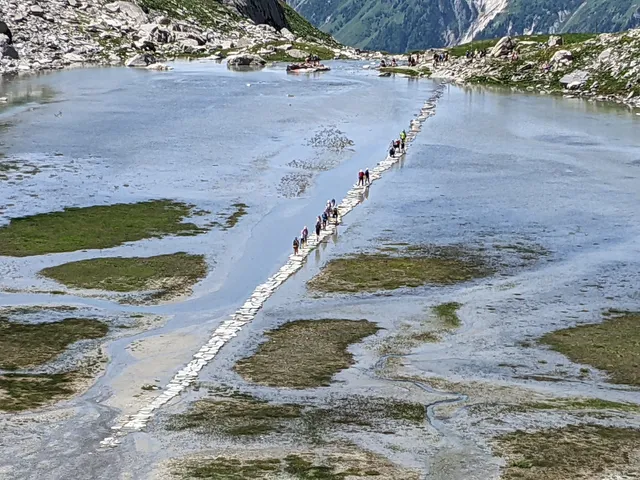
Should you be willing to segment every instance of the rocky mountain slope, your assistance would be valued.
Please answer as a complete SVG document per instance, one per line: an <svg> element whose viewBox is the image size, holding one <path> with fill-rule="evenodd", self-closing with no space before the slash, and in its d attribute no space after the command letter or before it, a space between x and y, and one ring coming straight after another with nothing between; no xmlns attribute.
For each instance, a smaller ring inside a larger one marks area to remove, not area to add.
<svg viewBox="0 0 640 480"><path fill-rule="evenodd" d="M478 39L512 35L576 32L615 32L640 26L640 0L419 0L292 0L292 5L315 25L332 35L342 43L366 49L402 52L432 47L449 46Z"/></svg>
<svg viewBox="0 0 640 480"><path fill-rule="evenodd" d="M156 60L183 56L220 58L234 53L260 50L267 58L271 56L281 59L298 58L314 53L326 58L355 55L355 51L342 48L328 35L314 28L291 8L277 0L163 0L110 1L105 0L0 0L0 74L57 69L85 64L119 65L126 62L134 66L157 65Z"/></svg>

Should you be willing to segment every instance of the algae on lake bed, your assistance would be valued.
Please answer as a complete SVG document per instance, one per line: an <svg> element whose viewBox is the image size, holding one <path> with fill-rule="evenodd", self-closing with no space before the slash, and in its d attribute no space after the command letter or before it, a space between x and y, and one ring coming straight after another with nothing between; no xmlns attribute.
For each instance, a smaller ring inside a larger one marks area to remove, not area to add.
<svg viewBox="0 0 640 480"><path fill-rule="evenodd" d="M596 425L571 425L563 428L541 430L533 432L517 431L500 436L495 441L496 453L506 458L507 464L503 471L502 478L506 480L516 479L529 480L560 480L590 478L604 478L603 474L608 474L612 478L634 478L640 474L640 463L631 459L640 454L640 430L627 428L607 427Z"/></svg>
<svg viewBox="0 0 640 480"><path fill-rule="evenodd" d="M170 472L177 478L223 480L265 480L279 478L295 480L344 480L357 478L399 480L415 480L419 477L415 472L396 466L381 456L351 447L346 446L338 450L330 451L294 452L277 457L260 456L256 459L244 454L242 458L235 457L197 458L174 461Z"/></svg>
<svg viewBox="0 0 640 480"><path fill-rule="evenodd" d="M72 343L85 339L96 339L104 337L108 332L109 328L106 324L95 319L75 318L68 318L61 321L35 324L15 323L0 316L0 368L7 370L12 370L42 365L54 359L63 352Z"/></svg>
<svg viewBox="0 0 640 480"><path fill-rule="evenodd" d="M200 434L246 439L272 434L292 436L309 443L324 443L324 434L347 428L351 431L355 428L361 430L376 428L388 431L395 425L407 425L422 426L426 419L426 409L422 404L389 398L352 395L341 398L332 398L321 405L310 404L276 403L264 401L250 395L234 392L224 395L216 393L216 397L195 401L185 413L172 415L166 425L167 430L180 431L190 431Z"/></svg>
<svg viewBox="0 0 640 480"><path fill-rule="evenodd" d="M275 330L266 333L268 340L259 346L257 352L250 357L241 360L235 365L235 370L248 380L262 385L303 389L329 385L333 375L353 364L353 356L347 350L350 345L376 333L379 329L375 324L364 320L355 321L326 319L327 320L301 320L290 322Z"/></svg>
<svg viewBox="0 0 640 480"><path fill-rule="evenodd" d="M449 328L455 328L460 326L461 322L459 317L457 311L462 305L456 302L450 302L442 304L433 307L434 311L439 319Z"/></svg>
<svg viewBox="0 0 640 480"><path fill-rule="evenodd" d="M72 395L76 392L75 383L77 379L75 372L53 374L0 374L0 411L15 412L37 408Z"/></svg>
<svg viewBox="0 0 640 480"><path fill-rule="evenodd" d="M415 246L407 248L399 254L373 253L364 253L331 260L318 275L307 283L312 290L329 293L344 293L373 292L383 290L392 290L405 287L419 287L427 284L440 285L450 285L489 275L491 271L482 261L473 255L456 248L444 248Z"/></svg>
<svg viewBox="0 0 640 480"><path fill-rule="evenodd" d="M547 333L541 338L541 342L570 358L573 362L588 364L605 371L610 375L612 381L616 383L634 385L640 385L640 313L624 313L607 319L599 324L582 325Z"/></svg>
<svg viewBox="0 0 640 480"><path fill-rule="evenodd" d="M148 257L135 257L125 258L121 257L88 259L43 269L39 274L73 288L96 289L116 292L155 291L154 298L162 298L174 293L181 293L187 291L200 280L206 276L207 270L207 264L203 255L193 255L181 252L173 254Z"/></svg>
<svg viewBox="0 0 640 480"><path fill-rule="evenodd" d="M183 223L184 219L193 213L194 206L168 200L153 200L139 203L84 207L80 208L67 208L62 211L41 214L11 219L9 225L0 228L0 255L19 257L52 253L67 252L85 249L97 249L114 247L132 241L169 235L196 235L207 230L190 223Z"/></svg>

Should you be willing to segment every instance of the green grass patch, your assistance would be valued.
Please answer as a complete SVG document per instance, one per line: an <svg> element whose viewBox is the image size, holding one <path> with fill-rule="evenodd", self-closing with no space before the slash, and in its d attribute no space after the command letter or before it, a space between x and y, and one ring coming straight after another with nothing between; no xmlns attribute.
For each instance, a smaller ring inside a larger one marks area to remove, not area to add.
<svg viewBox="0 0 640 480"><path fill-rule="evenodd" d="M179 253L149 257L135 257L125 258L121 257L88 259L43 269L39 274L72 288L95 289L117 292L156 291L158 298L180 292L190 291L191 287L207 275L207 265L203 255L195 255L179 252Z"/></svg>
<svg viewBox="0 0 640 480"><path fill-rule="evenodd" d="M455 46L448 49L450 56L459 57L465 56L467 51L481 51L485 49L489 52L498 42L501 38L495 38L491 39L479 40ZM596 37L596 34L584 33L575 33L571 34L565 34L559 35L562 37L564 45L569 45L583 42ZM526 35L513 37L519 42L528 42L547 43L549 39L550 35Z"/></svg>
<svg viewBox="0 0 640 480"><path fill-rule="evenodd" d="M498 437L495 442L496 453L506 458L507 464L503 469L501 478L507 480L517 479L524 480L560 480L590 478L600 478L606 470L622 474L638 475L639 471L637 463L632 461L633 455L637 453L640 442L640 431L628 428L606 427L594 425L572 425L562 428L542 430L534 432L517 431Z"/></svg>
<svg viewBox="0 0 640 480"><path fill-rule="evenodd" d="M220 2L213 0L139 0L140 5L146 8L164 12L177 19L187 19L192 18L196 20L204 26L211 27L215 27L220 31L227 32L235 27L228 22L232 21L236 22L242 19L239 15L231 9L227 8Z"/></svg>
<svg viewBox="0 0 640 480"><path fill-rule="evenodd" d="M640 313L627 313L619 316L609 317L599 324L582 325L560 330L546 334L541 338L541 342L548 345L553 349L565 355L574 362L588 364L607 372L614 383L634 385L640 385Z"/></svg>
<svg viewBox="0 0 640 480"><path fill-rule="evenodd" d="M0 369L11 370L39 366L52 360L65 351L68 346L80 340L103 338L108 332L108 326L102 322L94 319L74 318L68 318L61 321L46 323L30 324L10 322L6 318L0 317Z"/></svg>
<svg viewBox="0 0 640 480"><path fill-rule="evenodd" d="M456 302L449 302L432 307L438 318L448 327L453 328L458 328L461 324L460 317L459 319L457 312L462 305Z"/></svg>
<svg viewBox="0 0 640 480"><path fill-rule="evenodd" d="M43 254L115 247L126 242L169 235L195 235L207 231L191 223L183 223L184 219L193 213L193 206L168 200L154 200L139 203L77 208L67 208L62 211L11 219L9 225L0 228L0 255L20 257Z"/></svg>
<svg viewBox="0 0 640 480"><path fill-rule="evenodd" d="M333 320L300 320L288 323L277 329L266 333L267 341L259 346L255 354L238 362L235 367L236 371L249 381L268 386L303 389L329 385L333 376L337 373L353 364L353 355L347 351L349 346L377 332L379 328L373 323L363 320L357 321Z"/></svg>
<svg viewBox="0 0 640 480"><path fill-rule="evenodd" d="M433 249L416 246L406 248L402 254L394 255L386 253L364 253L331 260L318 275L308 282L309 289L327 293L343 293L374 292L384 290L392 290L405 287L419 287L427 284L436 285L451 285L486 276L493 272L478 258L454 248Z"/></svg>
<svg viewBox="0 0 640 480"><path fill-rule="evenodd" d="M72 395L75 393L74 383L76 375L72 372L56 374L0 374L0 411L11 412L16 412L33 409L44 406Z"/></svg>

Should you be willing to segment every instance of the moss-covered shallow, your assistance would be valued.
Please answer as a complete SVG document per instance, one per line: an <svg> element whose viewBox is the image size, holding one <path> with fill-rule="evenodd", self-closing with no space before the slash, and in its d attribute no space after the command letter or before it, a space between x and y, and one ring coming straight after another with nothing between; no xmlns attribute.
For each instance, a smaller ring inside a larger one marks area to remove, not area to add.
<svg viewBox="0 0 640 480"><path fill-rule="evenodd" d="M323 443L326 433L347 428L360 430L381 429L388 431L395 425L407 425L422 426L426 418L425 405L388 398L352 395L344 398L333 398L321 405L309 405L286 403L271 403L245 394L233 393L225 396L218 395L214 397L194 402L186 412L171 416L165 425L167 429L177 431L190 431L200 434L234 438L250 439L266 435L278 434L296 438L313 443Z"/></svg>
<svg viewBox="0 0 640 480"><path fill-rule="evenodd" d="M456 302L450 302L442 304L433 307L434 311L439 319L449 328L455 328L460 326L461 322L457 312L462 305Z"/></svg>
<svg viewBox="0 0 640 480"><path fill-rule="evenodd" d="M627 478L633 478L640 474L640 463L631 460L640 453L640 430L592 425L573 425L562 428L542 430L534 432L517 431L498 437L495 442L495 452L506 459L507 464L503 471L502 478L506 480L516 479L529 480L555 480L603 478L603 474L618 474Z"/></svg>
<svg viewBox="0 0 640 480"><path fill-rule="evenodd" d="M61 321L33 324L18 323L9 321L5 318L0 317L0 369L11 370L40 366L54 359L63 352L71 344L80 340L102 338L107 334L109 329L107 325L99 320L82 318L68 318Z"/></svg>
<svg viewBox="0 0 640 480"><path fill-rule="evenodd" d="M162 298L170 295L189 291L193 285L206 276L207 270L207 264L203 255L194 255L183 253L172 254L149 257L113 258L98 258L72 262L57 266L43 269L39 274L73 288L96 289L118 292L155 291L154 298Z"/></svg>
<svg viewBox="0 0 640 480"><path fill-rule="evenodd" d="M579 411L588 410L601 411L614 410L632 412L640 412L640 404L624 403L605 400L594 398L562 398L564 399L549 400L531 403L526 403L521 407L525 410L548 410Z"/></svg>
<svg viewBox="0 0 640 480"><path fill-rule="evenodd" d="M277 329L266 333L267 341L259 346L255 354L238 362L235 367L236 371L248 380L262 385L303 389L328 385L335 374L353 364L353 356L347 350L350 345L378 332L378 327L373 323L363 320L358 321L326 319L327 320L300 320L288 323Z"/></svg>
<svg viewBox="0 0 640 480"><path fill-rule="evenodd" d="M332 260L327 264L321 272L308 283L309 288L316 291L330 293L344 293L373 292L383 290L392 290L405 287L419 287L427 284L436 285L451 285L490 275L492 271L477 254L453 247L411 246L396 254L380 253L364 253Z"/></svg>
<svg viewBox="0 0 640 480"><path fill-rule="evenodd" d="M271 457L251 458L247 456L240 458L234 457L198 458L175 461L170 472L177 478L224 480L263 480L280 478L294 480L343 480L361 478L371 479L416 480L419 476L414 472L397 467L382 457L352 448L341 452L331 453L298 452L286 454L277 458Z"/></svg>
<svg viewBox="0 0 640 480"><path fill-rule="evenodd" d="M0 255L14 256L18 257L90 249L110 248L132 241L169 235L196 235L207 230L190 223L183 223L184 219L193 213L193 206L168 200L155 200L145 202L76 208L68 208L62 211L11 219L9 225L0 228Z"/></svg>
<svg viewBox="0 0 640 480"><path fill-rule="evenodd" d="M75 372L53 374L0 374L0 411L15 412L33 409L52 403L72 395L76 392L75 383L77 376Z"/></svg>
<svg viewBox="0 0 640 480"><path fill-rule="evenodd" d="M608 372L613 382L623 384L640 385L640 313L623 313L608 318L599 324L582 325L549 333L541 338L542 343L549 345L555 350L567 356L574 362L588 364Z"/></svg>

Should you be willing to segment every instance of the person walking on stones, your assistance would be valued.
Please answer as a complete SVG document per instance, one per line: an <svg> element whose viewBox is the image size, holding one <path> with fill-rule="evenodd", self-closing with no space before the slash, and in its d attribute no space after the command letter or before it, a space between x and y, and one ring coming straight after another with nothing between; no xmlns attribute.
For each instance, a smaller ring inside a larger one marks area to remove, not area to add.
<svg viewBox="0 0 640 480"><path fill-rule="evenodd" d="M404 154L405 152L405 147L406 139L407 135L405 130L403 130L400 134L401 146L401 150Z"/></svg>
<svg viewBox="0 0 640 480"><path fill-rule="evenodd" d="M321 226L321 218L319 217L318 216L317 221L315 227L316 236L318 237L320 236Z"/></svg>
<svg viewBox="0 0 640 480"><path fill-rule="evenodd" d="M368 168L367 168L364 173L364 174L366 185L370 185L371 184L370 179L370 174Z"/></svg>
<svg viewBox="0 0 640 480"><path fill-rule="evenodd" d="M332 199L331 202L331 207L334 208L335 208L336 204L336 200L334 199Z"/></svg>
<svg viewBox="0 0 640 480"><path fill-rule="evenodd" d="M307 226L304 226L304 227L301 233L301 243L303 246L307 245L308 241L308 237L309 233Z"/></svg>
<svg viewBox="0 0 640 480"><path fill-rule="evenodd" d="M358 177L358 186L364 186L364 174L363 170L359 170Z"/></svg>
<svg viewBox="0 0 640 480"><path fill-rule="evenodd" d="M294 255L298 255L298 252L300 244L298 238L296 237L293 242L293 247Z"/></svg>
<svg viewBox="0 0 640 480"><path fill-rule="evenodd" d="M326 229L328 219L328 215L326 211L324 211L322 215L322 228L323 230Z"/></svg>
<svg viewBox="0 0 640 480"><path fill-rule="evenodd" d="M389 151L389 156L393 158L395 155L395 150L394 143L392 140Z"/></svg>
<svg viewBox="0 0 640 480"><path fill-rule="evenodd" d="M334 206L333 211L333 217L336 227L338 224L338 208Z"/></svg>

